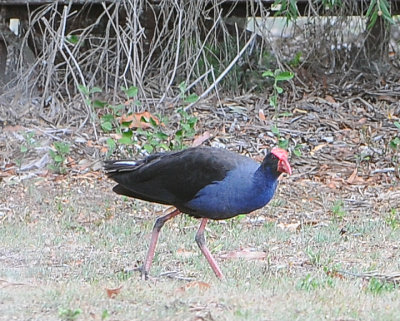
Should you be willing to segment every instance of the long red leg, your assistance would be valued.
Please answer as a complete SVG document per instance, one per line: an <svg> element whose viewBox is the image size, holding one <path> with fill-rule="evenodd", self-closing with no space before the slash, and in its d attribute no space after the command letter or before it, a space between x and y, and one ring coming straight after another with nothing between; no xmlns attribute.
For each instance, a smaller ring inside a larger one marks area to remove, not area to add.
<svg viewBox="0 0 400 321"><path fill-rule="evenodd" d="M202 218L200 226L196 234L195 239L201 251L206 258L212 269L217 277L222 280L224 276L217 263L211 254L209 250L206 245L204 234L204 232L208 219L206 218Z"/></svg>
<svg viewBox="0 0 400 321"><path fill-rule="evenodd" d="M174 211L164 216L157 218L153 228L151 239L149 247L146 258L141 270L143 278L147 279L148 275L152 262L154 256L155 250L159 235L161 229L165 223L167 221L180 214L181 212L177 209L174 210Z"/></svg>

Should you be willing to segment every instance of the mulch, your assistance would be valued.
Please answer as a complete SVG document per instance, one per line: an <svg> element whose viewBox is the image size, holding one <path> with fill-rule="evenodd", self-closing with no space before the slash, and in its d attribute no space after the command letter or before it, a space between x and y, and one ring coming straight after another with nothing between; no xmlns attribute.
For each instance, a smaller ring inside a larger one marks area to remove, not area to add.
<svg viewBox="0 0 400 321"><path fill-rule="evenodd" d="M197 104L191 111L199 120L196 129L198 138L204 136L205 144L227 148L261 160L264 150L278 144L279 140L288 140L291 153L291 162L294 172L292 176L283 178L277 199L283 200L279 207L267 210L270 219L282 221L289 225L296 221L311 225L332 217L332 205L341 200L347 214L346 219L386 214L394 209L398 212L400 208L399 166L400 158L400 146L395 144L400 135L400 128L395 126L400 120L400 79L384 82L378 78L373 85L358 83L335 85L333 81L323 81L311 90L306 86L298 86L295 91L286 90L279 100L280 104L278 111L268 105L268 96L251 94L234 97L212 97ZM107 153L106 136L99 129L97 141L91 125L78 129L72 124L62 127L52 127L35 117L30 121L25 118L24 125L0 123L0 186L5 193L1 193L0 220L12 212L6 195L26 186L25 182L39 178L47 184L66 184L74 190L82 186L82 181L91 182L97 190L104 191L113 185L104 179L101 167ZM67 160L67 175L56 175L46 167L51 161L48 152L54 141L68 141L72 148ZM21 145L27 145L23 132L34 131L36 136L25 152L21 152ZM262 210L253 215L257 216L266 211Z"/></svg>

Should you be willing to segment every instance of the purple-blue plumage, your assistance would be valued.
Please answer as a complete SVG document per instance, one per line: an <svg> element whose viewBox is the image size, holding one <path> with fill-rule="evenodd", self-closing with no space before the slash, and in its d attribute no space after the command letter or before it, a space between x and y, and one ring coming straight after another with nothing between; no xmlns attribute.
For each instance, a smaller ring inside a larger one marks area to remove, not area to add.
<svg viewBox="0 0 400 321"><path fill-rule="evenodd" d="M195 217L204 217L214 219L225 219L241 214L246 214L267 204L274 194L277 184L277 179L281 173L278 169L279 159L271 152L266 156L262 164L256 162L252 159L227 150L207 147L196 147L177 152L171 152L155 154L139 161L122 160L118 161L107 161L105 167L107 175L118 183L114 188L115 193L145 200L174 206L182 212Z"/></svg>
<svg viewBox="0 0 400 321"><path fill-rule="evenodd" d="M188 202L184 205L191 215L198 217L207 217L215 219L225 219L233 217L240 214L247 214L266 205L270 201L274 194L277 186L277 180L278 176L268 168L263 171L259 164L245 157L239 166L229 171L223 180L214 182L204 187Z"/></svg>
<svg viewBox="0 0 400 321"><path fill-rule="evenodd" d="M240 214L246 214L264 206L270 201L274 194L278 183L278 177L284 172L291 174L291 170L287 157L287 152L276 147L268 153L261 164L256 162L249 158L227 150L208 147L196 147L177 152L171 152L154 154L140 161L122 160L105 162L105 169L108 176L118 183L113 189L116 193L148 201L176 206L176 210L157 219L153 229L150 245L142 270L143 275L147 277L154 255L155 248L161 228L165 222L182 213L203 219L196 234L196 241L217 277L222 279L223 275L216 262L205 244L204 231L208 219L216 220L230 218Z"/></svg>

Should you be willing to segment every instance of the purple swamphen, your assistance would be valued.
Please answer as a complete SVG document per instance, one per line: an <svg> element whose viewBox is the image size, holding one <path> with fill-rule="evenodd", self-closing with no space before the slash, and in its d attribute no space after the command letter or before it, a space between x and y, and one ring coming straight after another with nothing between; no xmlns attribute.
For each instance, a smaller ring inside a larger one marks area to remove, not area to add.
<svg viewBox="0 0 400 321"><path fill-rule="evenodd" d="M168 214L157 219L154 226L148 252L141 271L143 276L147 278L154 255L156 245L160 231L165 222L182 213L201 219L201 223L195 237L196 242L218 278L223 279L223 274L206 246L204 232L208 219L218 220L231 218L240 214L247 214L266 205L274 195L278 182L278 177L283 173L291 174L292 170L288 161L288 154L285 150L278 148L273 148L266 156L261 164L245 156L223 149L208 147L194 147L182 151L159 153L151 155L139 161L127 160L114 160L105 162L106 175L118 183L113 189L115 193L147 201L169 205L173 205L176 209Z"/></svg>

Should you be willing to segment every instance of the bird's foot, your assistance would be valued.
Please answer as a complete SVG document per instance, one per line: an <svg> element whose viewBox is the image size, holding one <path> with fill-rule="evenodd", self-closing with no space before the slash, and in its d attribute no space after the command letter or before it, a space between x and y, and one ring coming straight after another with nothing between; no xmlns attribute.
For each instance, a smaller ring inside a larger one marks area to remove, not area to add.
<svg viewBox="0 0 400 321"><path fill-rule="evenodd" d="M147 270L146 270L144 266L140 267L138 270L140 271L142 280L147 280L149 279L149 275Z"/></svg>

